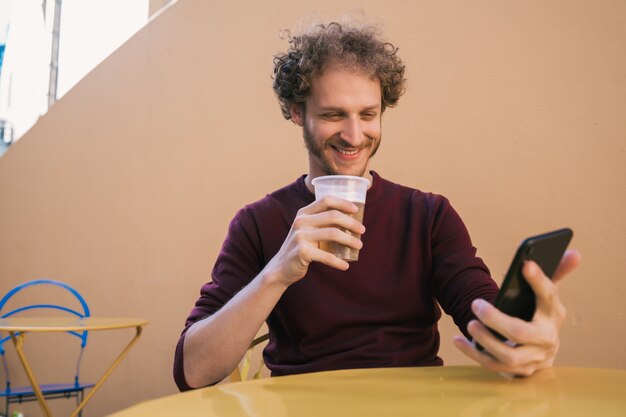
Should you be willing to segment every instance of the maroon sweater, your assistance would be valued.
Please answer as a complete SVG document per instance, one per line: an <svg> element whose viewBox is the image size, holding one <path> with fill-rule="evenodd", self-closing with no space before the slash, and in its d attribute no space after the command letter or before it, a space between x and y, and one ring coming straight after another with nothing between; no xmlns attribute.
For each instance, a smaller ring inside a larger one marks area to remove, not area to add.
<svg viewBox="0 0 626 417"><path fill-rule="evenodd" d="M443 365L443 360L438 356L439 342L437 322L441 314L438 303L464 333L468 322L473 318L470 306L472 300L479 297L491 301L495 298L497 287L472 244L465 226L446 198L388 182L372 171L373 183L367 194L364 221L366 232L362 237L363 245L358 262L352 262L348 271L340 271L318 263L311 264L305 277L287 289L267 319L270 340L262 355L273 376L335 369L356 368ZM293 183L240 210L230 224L228 234L212 272L212 281L202 286L201 295L187 320L176 350L174 365L174 379L181 390L190 389L184 378L182 348L186 331L192 324L214 313L255 277L279 250L290 228L298 209L314 201L314 195L305 187L303 175Z"/></svg>

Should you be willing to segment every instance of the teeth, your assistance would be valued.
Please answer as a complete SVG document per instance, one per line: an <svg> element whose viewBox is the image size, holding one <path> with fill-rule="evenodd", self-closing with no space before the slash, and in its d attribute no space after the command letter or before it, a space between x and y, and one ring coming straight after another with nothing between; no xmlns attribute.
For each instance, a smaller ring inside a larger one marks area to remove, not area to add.
<svg viewBox="0 0 626 417"><path fill-rule="evenodd" d="M335 148L341 153L347 155L353 155L357 153L358 152L358 148L357 150L353 150L349 151L344 149Z"/></svg>

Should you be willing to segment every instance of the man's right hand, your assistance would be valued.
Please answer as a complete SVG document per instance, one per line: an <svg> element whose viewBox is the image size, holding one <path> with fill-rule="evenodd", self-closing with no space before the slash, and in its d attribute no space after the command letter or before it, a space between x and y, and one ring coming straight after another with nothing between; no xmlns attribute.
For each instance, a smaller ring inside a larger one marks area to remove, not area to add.
<svg viewBox="0 0 626 417"><path fill-rule="evenodd" d="M357 249L362 247L362 241L341 229L348 230L359 235L365 232L365 227L357 220L349 215L358 212L357 206L349 201L329 196L322 199L300 209L283 244L278 252L263 270L279 280L283 285L288 286L304 277L311 262L319 262L340 270L347 270L349 266L348 262L340 259L330 253L319 249L321 241L333 241Z"/></svg>
<svg viewBox="0 0 626 417"><path fill-rule="evenodd" d="M320 241L334 241L360 250L362 242L341 229L345 229L361 235L366 229L359 221L348 215L357 212L357 206L348 201L332 197L326 197L299 210L285 241L278 252L266 266L261 273L214 314L193 324L186 333L184 344L184 372L187 383L190 387L200 387L217 382L224 378L235 368L256 334L288 286L304 277L310 263L316 261L341 270L348 270L349 264L333 255L319 249Z"/></svg>

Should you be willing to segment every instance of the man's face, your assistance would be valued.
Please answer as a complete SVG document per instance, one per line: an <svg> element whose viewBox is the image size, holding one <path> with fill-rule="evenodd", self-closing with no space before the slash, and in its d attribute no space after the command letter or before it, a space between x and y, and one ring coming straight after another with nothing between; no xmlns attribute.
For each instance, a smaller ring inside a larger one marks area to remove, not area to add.
<svg viewBox="0 0 626 417"><path fill-rule="evenodd" d="M303 107L292 107L292 117L294 122L302 127L306 146L309 153L309 179L324 175L352 175L369 177L369 160L375 153L381 141L381 91L380 82L361 73L331 66L319 77L312 81L311 92Z"/></svg>

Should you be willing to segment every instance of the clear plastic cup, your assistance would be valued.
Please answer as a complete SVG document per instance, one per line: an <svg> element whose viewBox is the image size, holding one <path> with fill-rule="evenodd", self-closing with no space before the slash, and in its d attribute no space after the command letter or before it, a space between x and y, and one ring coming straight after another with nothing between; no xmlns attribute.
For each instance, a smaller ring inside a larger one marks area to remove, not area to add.
<svg viewBox="0 0 626 417"><path fill-rule="evenodd" d="M315 191L316 200L319 200L328 195L344 199L353 202L359 209L356 213L350 214L360 222L363 223L364 209L367 190L370 183L368 179L356 176L336 175L316 177L312 181ZM359 250L341 244L333 241L324 241L319 243L321 249L333 254L339 258L348 261L354 261L358 260L359 254ZM347 233L360 239L360 234L353 233L344 229Z"/></svg>

